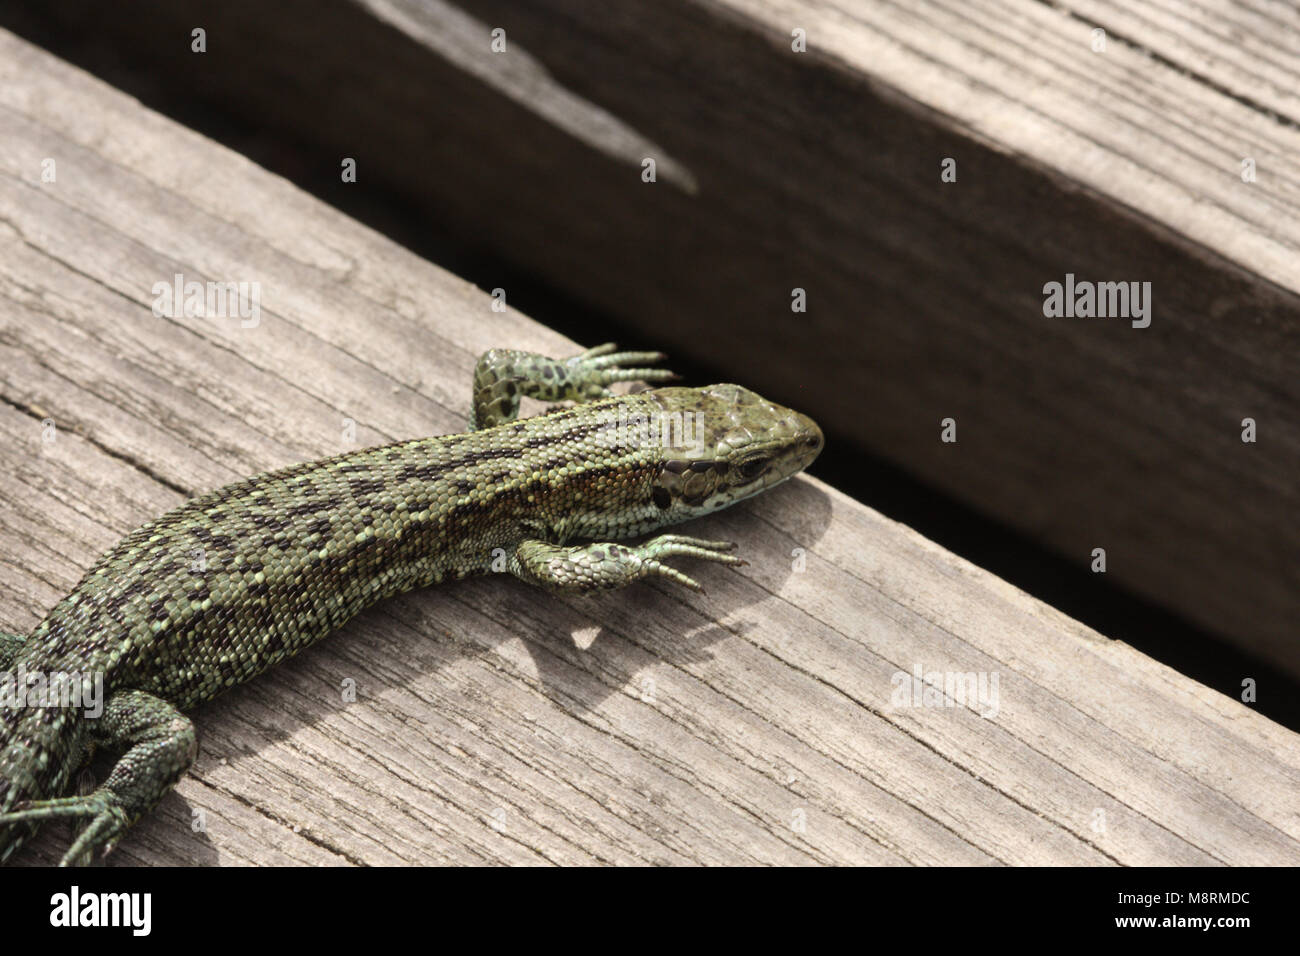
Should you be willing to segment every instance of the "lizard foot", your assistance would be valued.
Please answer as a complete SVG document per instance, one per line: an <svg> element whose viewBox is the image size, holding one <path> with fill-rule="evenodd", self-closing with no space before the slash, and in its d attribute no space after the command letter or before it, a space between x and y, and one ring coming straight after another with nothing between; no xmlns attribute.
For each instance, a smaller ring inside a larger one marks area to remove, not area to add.
<svg viewBox="0 0 1300 956"><path fill-rule="evenodd" d="M89 823L61 859L60 866L84 865L91 860L96 850L103 848L106 853L131 824L130 817L120 798L110 791L100 789L88 795L26 802L13 811L0 815L0 825L23 822L42 822L57 818L75 817L90 818Z"/></svg>
<svg viewBox="0 0 1300 956"><path fill-rule="evenodd" d="M742 566L748 562L726 552L734 549L735 543L712 541L666 533L638 546L628 546L613 542L595 543L583 546L565 547L538 540L522 542L511 560L511 571L522 579L546 588L581 592L622 587L636 580L652 576L666 577L702 594L704 589L697 581L665 563L667 558L683 556L698 558L732 566Z"/></svg>
<svg viewBox="0 0 1300 956"><path fill-rule="evenodd" d="M732 566L745 566L748 562L734 555L724 553L734 550L736 546L735 542L709 540L673 534L665 534L657 537L633 550L646 566L646 573L667 577L699 593L705 593L703 586L687 575L663 563L661 559L678 556L689 556Z"/></svg>
<svg viewBox="0 0 1300 956"><path fill-rule="evenodd" d="M660 362L667 358L666 353L651 351L617 351L616 343L606 343L587 350L564 361L570 386L586 401L613 396L608 386L617 382L638 381L643 383L674 381L678 376L669 370L646 367L621 367L628 365L643 366Z"/></svg>

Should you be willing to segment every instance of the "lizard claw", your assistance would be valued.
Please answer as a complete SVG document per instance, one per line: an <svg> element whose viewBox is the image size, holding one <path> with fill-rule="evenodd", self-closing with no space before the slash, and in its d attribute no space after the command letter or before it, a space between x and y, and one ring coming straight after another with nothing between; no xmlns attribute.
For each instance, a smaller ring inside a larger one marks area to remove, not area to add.
<svg viewBox="0 0 1300 956"><path fill-rule="evenodd" d="M115 846L117 841L130 826L131 822L125 810L118 805L107 805L98 811L60 861L60 867L88 864L91 860L96 850L102 849L105 856Z"/></svg>
<svg viewBox="0 0 1300 956"><path fill-rule="evenodd" d="M636 554L643 562L647 572L674 580L697 593L705 594L705 590L696 580L664 563L662 559L674 556L688 556L736 567L747 565L745 560L725 552L735 550L735 542L708 540L674 534L663 534L635 549Z"/></svg>
<svg viewBox="0 0 1300 956"><path fill-rule="evenodd" d="M131 821L119 798L113 792L100 789L88 795L27 802L20 804L11 812L0 814L0 826L27 821L43 821L64 817L91 817L89 825L82 831L60 861L60 866L84 865L90 861L96 849L104 848L106 852L129 827Z"/></svg>
<svg viewBox="0 0 1300 956"><path fill-rule="evenodd" d="M617 351L615 343L605 343L566 360L564 364L571 369L571 384L582 392L586 399L609 397L613 395L607 386L619 382L666 382L681 378L677 374L665 369L650 368L644 366L662 361L667 357L664 353L652 351ZM638 366L624 368L624 364Z"/></svg>

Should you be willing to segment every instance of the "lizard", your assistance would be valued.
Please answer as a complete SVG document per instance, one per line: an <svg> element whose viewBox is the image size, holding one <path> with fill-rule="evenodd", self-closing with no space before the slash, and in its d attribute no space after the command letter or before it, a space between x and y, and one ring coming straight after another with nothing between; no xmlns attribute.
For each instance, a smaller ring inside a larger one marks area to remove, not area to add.
<svg viewBox="0 0 1300 956"><path fill-rule="evenodd" d="M620 351L609 342L563 360L511 349L491 349L475 365L469 428L465 433L401 441L266 472L195 497L134 531L103 555L28 636L0 634L0 674L68 675L102 681L101 714L46 699L0 705L0 862L8 859L46 820L71 819L81 827L60 863L79 866L105 854L176 785L197 758L197 731L185 712L292 656L385 597L498 569L552 591L574 593L617 588L656 575L701 592L701 584L667 562L678 557L742 566L732 543L662 533L639 545L619 543L716 511L789 479L816 459L825 439L813 420L732 383L696 388L662 384L677 378L659 365L663 352ZM119 755L102 783L87 793L69 794L75 776L98 747ZM521 396L558 404L533 417L519 418ZM643 391L615 395L611 384L645 382Z"/></svg>

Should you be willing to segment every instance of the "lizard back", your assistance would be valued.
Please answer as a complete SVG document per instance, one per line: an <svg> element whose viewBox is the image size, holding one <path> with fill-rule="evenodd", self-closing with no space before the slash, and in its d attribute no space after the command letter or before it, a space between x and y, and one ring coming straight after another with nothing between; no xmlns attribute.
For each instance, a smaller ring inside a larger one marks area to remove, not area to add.
<svg viewBox="0 0 1300 956"><path fill-rule="evenodd" d="M603 422L588 405L476 432L394 443L267 472L196 497L133 532L102 557L38 627L15 663L52 672L68 668L103 672L108 688L128 686L150 691L186 709L256 675L342 625L361 610L387 596L490 570L496 548L508 547L526 533L562 538L582 524L581 514L603 514L647 501L657 458L655 448L603 447L595 454Z"/></svg>

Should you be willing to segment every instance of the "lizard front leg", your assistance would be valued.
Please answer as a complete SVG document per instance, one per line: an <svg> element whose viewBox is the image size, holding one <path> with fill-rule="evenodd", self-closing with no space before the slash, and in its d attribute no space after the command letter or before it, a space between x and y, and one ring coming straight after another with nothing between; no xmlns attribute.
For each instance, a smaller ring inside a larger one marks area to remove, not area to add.
<svg viewBox="0 0 1300 956"><path fill-rule="evenodd" d="M88 862L98 848L109 848L138 818L159 802L193 763L198 750L193 723L170 703L143 691L130 690L112 694L98 720L90 720L92 740L107 747L125 750L102 785L88 795L32 801L0 816L0 825L29 821L38 822L56 818L83 817L90 821L60 861L63 866Z"/></svg>
<svg viewBox="0 0 1300 956"><path fill-rule="evenodd" d="M521 579L550 590L585 592L594 590L619 588L645 577L660 576L674 580L697 592L705 590L694 579L664 563L665 558L679 556L691 556L733 566L746 565L744 560L725 552L735 548L734 542L718 542L671 534L658 536L638 547L608 542L566 547L535 539L523 540L508 562L510 571Z"/></svg>
<svg viewBox="0 0 1300 956"><path fill-rule="evenodd" d="M666 356L658 352L618 352L614 343L606 343L564 360L553 359L536 353L504 349L491 349L478 360L474 375L470 430L482 429L515 420L518 415L520 398L524 396L554 402L569 400L581 403L612 396L609 384L628 381L662 382L677 378L671 371L651 368L620 368L621 364L661 362Z"/></svg>

